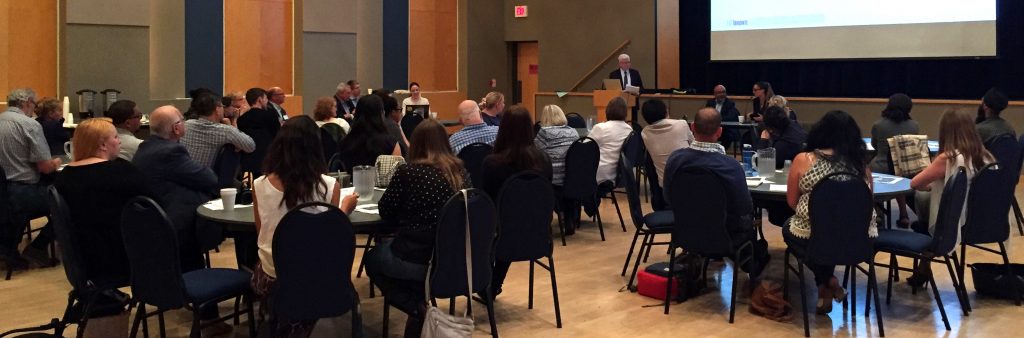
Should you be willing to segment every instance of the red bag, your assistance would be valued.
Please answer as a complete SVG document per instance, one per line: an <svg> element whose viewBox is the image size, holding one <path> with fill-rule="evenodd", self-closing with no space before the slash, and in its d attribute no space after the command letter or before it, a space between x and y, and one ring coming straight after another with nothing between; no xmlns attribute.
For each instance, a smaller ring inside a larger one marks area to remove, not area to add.
<svg viewBox="0 0 1024 338"><path fill-rule="evenodd" d="M641 295L664 301L668 278L644 270L637 273L637 292ZM673 278L671 290L672 294L672 299L677 299L679 295L679 278Z"/></svg>

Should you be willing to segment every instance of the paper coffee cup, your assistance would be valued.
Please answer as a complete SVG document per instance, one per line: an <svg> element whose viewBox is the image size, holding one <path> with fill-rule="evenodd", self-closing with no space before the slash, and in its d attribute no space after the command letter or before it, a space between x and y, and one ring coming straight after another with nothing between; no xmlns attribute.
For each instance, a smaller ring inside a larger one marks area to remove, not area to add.
<svg viewBox="0 0 1024 338"><path fill-rule="evenodd" d="M220 190L220 194L222 199L223 209L227 211L233 210L235 205L235 201L237 193L237 188L225 188Z"/></svg>
<svg viewBox="0 0 1024 338"><path fill-rule="evenodd" d="M739 117L738 115L738 122L740 123L744 123L745 121L745 116L740 115Z"/></svg>
<svg viewBox="0 0 1024 338"><path fill-rule="evenodd" d="M436 111L432 111L430 112L429 113L429 117L432 119L437 119L437 113Z"/></svg>

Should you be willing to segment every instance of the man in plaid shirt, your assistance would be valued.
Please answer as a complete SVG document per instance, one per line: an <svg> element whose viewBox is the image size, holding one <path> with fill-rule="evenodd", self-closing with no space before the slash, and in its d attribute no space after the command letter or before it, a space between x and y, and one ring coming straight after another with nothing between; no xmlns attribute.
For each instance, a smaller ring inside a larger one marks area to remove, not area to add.
<svg viewBox="0 0 1024 338"><path fill-rule="evenodd" d="M182 138L181 142L185 147L194 161L206 167L212 166L221 147L229 144L234 146L236 151L250 153L255 150L255 143L253 139L233 126L223 123L224 108L219 97L213 94L205 93L194 99L193 106L199 114L199 118L186 121L186 127L189 132Z"/></svg>

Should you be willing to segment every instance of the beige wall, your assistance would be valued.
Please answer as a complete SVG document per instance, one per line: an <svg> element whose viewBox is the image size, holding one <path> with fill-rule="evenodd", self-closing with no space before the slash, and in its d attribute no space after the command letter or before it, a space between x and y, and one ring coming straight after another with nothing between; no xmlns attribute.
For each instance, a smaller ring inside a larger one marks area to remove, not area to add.
<svg viewBox="0 0 1024 338"><path fill-rule="evenodd" d="M379 88L383 83L383 47L382 43L383 37L382 27L383 13L383 8L381 0L358 0L356 15L358 33L356 37L356 74L353 78L359 81L362 89L373 88Z"/></svg>
<svg viewBox="0 0 1024 338"><path fill-rule="evenodd" d="M357 12L358 0L303 0L296 3L301 2L303 7L302 16L303 30L307 32L353 33L357 32L358 28Z"/></svg>
<svg viewBox="0 0 1024 338"><path fill-rule="evenodd" d="M150 16L145 14L150 12L151 3L158 0L67 0L67 23L84 24L117 25L140 26L150 26Z"/></svg>
<svg viewBox="0 0 1024 338"><path fill-rule="evenodd" d="M508 45L505 41L505 22L503 18L505 11L497 9L505 5L504 0L474 0L466 2L465 17L467 21L466 38L466 49L473 52L466 55L467 78L463 88L469 98L478 99L483 97L488 91L495 90L505 93L511 93L511 74L514 70L514 66L510 64ZM489 88L490 79L496 79L497 88Z"/></svg>

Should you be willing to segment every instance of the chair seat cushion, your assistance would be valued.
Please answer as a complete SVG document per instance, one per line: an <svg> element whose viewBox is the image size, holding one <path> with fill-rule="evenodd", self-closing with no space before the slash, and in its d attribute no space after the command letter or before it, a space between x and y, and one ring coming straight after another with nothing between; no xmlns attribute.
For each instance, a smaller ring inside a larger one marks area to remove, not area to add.
<svg viewBox="0 0 1024 338"><path fill-rule="evenodd" d="M875 241L875 249L882 251L899 251L920 253L926 251L930 248L933 239L929 236L914 232L897 230L881 229L879 235Z"/></svg>
<svg viewBox="0 0 1024 338"><path fill-rule="evenodd" d="M250 285L251 273L235 269L216 268L197 270L185 273L183 276L185 287L189 300L197 304L228 296L235 296L245 294L250 292Z"/></svg>
<svg viewBox="0 0 1024 338"><path fill-rule="evenodd" d="M674 216L672 210L665 210L661 211L655 211L644 216L644 223L650 230L655 232L666 231L671 231L671 229L674 224Z"/></svg>

